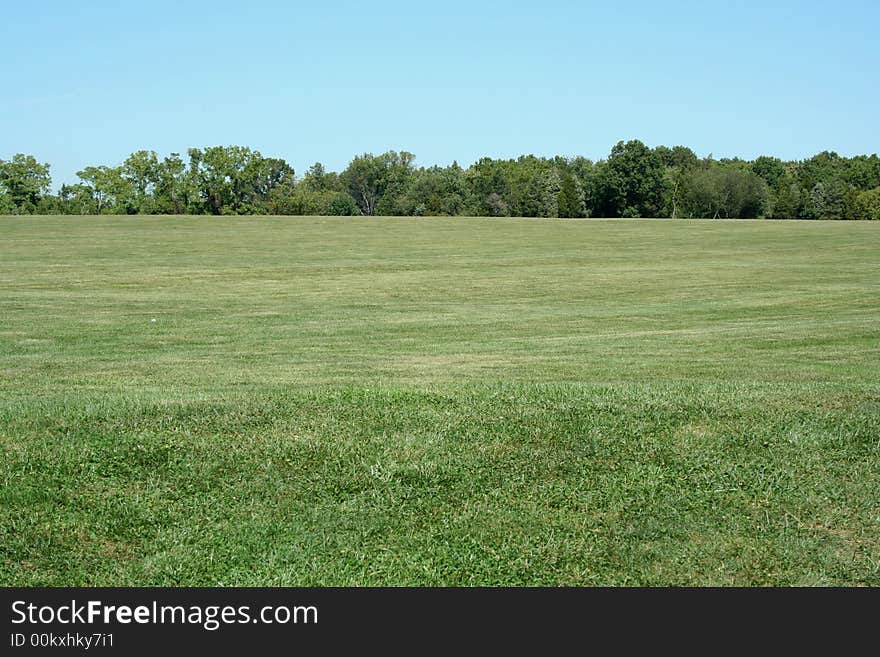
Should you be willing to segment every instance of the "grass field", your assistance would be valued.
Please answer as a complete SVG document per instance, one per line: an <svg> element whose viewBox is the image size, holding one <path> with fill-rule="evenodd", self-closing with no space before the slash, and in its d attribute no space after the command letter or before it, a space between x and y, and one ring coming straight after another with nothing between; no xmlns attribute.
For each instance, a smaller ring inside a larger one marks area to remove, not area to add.
<svg viewBox="0 0 880 657"><path fill-rule="evenodd" d="M880 585L880 224L839 222L487 219L0 217L0 585Z"/></svg>

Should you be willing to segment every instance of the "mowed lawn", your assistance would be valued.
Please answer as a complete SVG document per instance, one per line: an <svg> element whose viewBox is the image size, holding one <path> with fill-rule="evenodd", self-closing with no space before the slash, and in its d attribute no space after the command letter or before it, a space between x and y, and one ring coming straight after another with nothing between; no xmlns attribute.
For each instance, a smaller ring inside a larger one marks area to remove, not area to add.
<svg viewBox="0 0 880 657"><path fill-rule="evenodd" d="M831 222L273 217L0 217L0 585L880 585L880 223Z"/></svg>

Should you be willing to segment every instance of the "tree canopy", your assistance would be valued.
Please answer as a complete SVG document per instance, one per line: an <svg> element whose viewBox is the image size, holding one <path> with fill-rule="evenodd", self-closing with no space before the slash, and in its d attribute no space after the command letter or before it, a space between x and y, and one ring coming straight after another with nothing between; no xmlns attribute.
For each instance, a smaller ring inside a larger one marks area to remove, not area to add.
<svg viewBox="0 0 880 657"><path fill-rule="evenodd" d="M701 158L684 145L650 147L636 139L615 144L605 160L524 155L514 159L482 158L465 169L455 162L448 166L417 167L415 155L406 151L356 155L342 172L330 172L317 161L300 178L286 161L243 146L216 146L188 149L185 157L175 152L161 158L154 151L138 150L119 165L89 165L77 173L80 182L62 185L58 193L51 193L50 166L31 155L16 154L8 161L0 160L0 214L175 214L232 215L274 214L451 216L749 218L800 219L880 219L880 158L875 154L846 158L828 150L802 161L787 161L764 155L753 160Z"/></svg>

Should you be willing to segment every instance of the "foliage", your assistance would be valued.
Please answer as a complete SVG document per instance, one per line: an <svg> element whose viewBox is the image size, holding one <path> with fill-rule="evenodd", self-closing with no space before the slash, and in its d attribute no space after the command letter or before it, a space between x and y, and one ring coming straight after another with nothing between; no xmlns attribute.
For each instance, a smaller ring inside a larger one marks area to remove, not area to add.
<svg viewBox="0 0 880 657"><path fill-rule="evenodd" d="M666 190L666 179L663 160L659 154L638 140L632 140L628 142L618 142L612 149L599 181L599 195L602 200L601 209L605 211L602 216L658 217L663 205L663 197Z"/></svg>
<svg viewBox="0 0 880 657"><path fill-rule="evenodd" d="M880 220L880 186L873 189L859 193L856 197L853 218L857 219Z"/></svg>
<svg viewBox="0 0 880 657"><path fill-rule="evenodd" d="M138 150L117 166L87 166L77 173L81 182L62 185L56 194L49 193L49 166L28 155L17 154L8 162L0 161L0 214L234 214L546 217L685 217L808 219L863 219L872 216L873 196L864 194L880 186L880 159L877 155L844 157L827 150L803 161L786 161L763 155L753 159L700 157L685 145L650 147L638 140L619 141L604 160L526 155L509 159L482 158L465 169L455 162L448 166L416 166L414 154L405 151L358 155L338 174L316 161L300 179L287 162L238 145L188 149L185 159L175 152L161 159L154 151Z"/></svg>
<svg viewBox="0 0 880 657"><path fill-rule="evenodd" d="M566 171L561 174L557 203L558 213L558 217L570 218L584 217L586 213L585 196L582 186L578 179L571 173Z"/></svg>
<svg viewBox="0 0 880 657"><path fill-rule="evenodd" d="M42 197L48 193L51 181L50 174L50 165L38 162L33 155L17 154L9 161L0 160L0 207L18 214L28 214L36 211Z"/></svg>
<svg viewBox="0 0 880 657"><path fill-rule="evenodd" d="M341 175L343 182L363 215L371 215L392 209L397 198L402 195L412 174L414 157L411 153L390 151L375 157L368 153L354 158L347 168Z"/></svg>
<svg viewBox="0 0 880 657"><path fill-rule="evenodd" d="M746 170L714 166L696 171L686 183L685 202L691 217L730 218L753 218L763 216L769 197L769 190L766 183L754 173Z"/></svg>

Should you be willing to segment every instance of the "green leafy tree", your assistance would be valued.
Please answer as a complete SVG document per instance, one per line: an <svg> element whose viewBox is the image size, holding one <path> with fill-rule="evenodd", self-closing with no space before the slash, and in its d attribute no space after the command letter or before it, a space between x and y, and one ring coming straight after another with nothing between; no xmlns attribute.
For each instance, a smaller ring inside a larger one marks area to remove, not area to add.
<svg viewBox="0 0 880 657"><path fill-rule="evenodd" d="M35 212L43 195L48 194L51 183L50 170L50 165L38 162L32 155L15 154L10 161L0 160L0 187L6 200L0 200L9 210L16 213L27 214Z"/></svg>
<svg viewBox="0 0 880 657"><path fill-rule="evenodd" d="M61 215L66 213L66 209L64 204L58 195L52 194L43 194L37 204L36 213L42 215Z"/></svg>
<svg viewBox="0 0 880 657"><path fill-rule="evenodd" d="M532 155L528 155L506 163L508 170L508 177L511 183L511 215L528 217L558 217L558 198L561 182L558 170L552 161Z"/></svg>
<svg viewBox="0 0 880 657"><path fill-rule="evenodd" d="M77 175L89 191L93 200L96 213L101 214L131 214L137 212L137 208L132 184L123 174L123 167L109 167L103 166L89 166L78 172Z"/></svg>
<svg viewBox="0 0 880 657"><path fill-rule="evenodd" d="M584 208L584 212L583 216L587 217L596 215L597 181L597 165L587 158L581 157L576 157L568 160L567 171L575 178L576 186L583 195Z"/></svg>
<svg viewBox="0 0 880 657"><path fill-rule="evenodd" d="M655 217L661 214L667 183L665 168L660 155L638 140L632 140L627 142L620 141L613 147L605 166L600 170L598 207L601 213L607 216L630 216Z"/></svg>
<svg viewBox="0 0 880 657"><path fill-rule="evenodd" d="M691 216L718 218L752 218L763 216L767 208L769 197L769 190L766 183L755 174L750 171L737 167L724 166L716 164L707 168L694 171L689 177L686 187L686 200Z"/></svg>
<svg viewBox="0 0 880 657"><path fill-rule="evenodd" d="M875 154L870 156L860 155L850 158L845 161L844 181L860 191L867 191L880 186L880 158Z"/></svg>
<svg viewBox="0 0 880 657"><path fill-rule="evenodd" d="M11 214L15 212L16 208L12 200L10 195L4 189L0 188L0 215Z"/></svg>
<svg viewBox="0 0 880 657"><path fill-rule="evenodd" d="M687 170L698 167L699 159L692 149L679 145L671 148L663 146L658 146L654 150L664 166L668 168L675 168Z"/></svg>
<svg viewBox="0 0 880 657"><path fill-rule="evenodd" d="M659 146L654 150L665 168L666 183L664 187L663 201L660 215L679 219L682 213L681 207L687 176L699 166L699 160L696 154L689 148L682 146L675 146L671 148Z"/></svg>
<svg viewBox="0 0 880 657"><path fill-rule="evenodd" d="M136 212L153 214L159 210L155 191L160 179L160 164L157 154L152 151L141 150L130 155L122 165L121 174L128 182L131 188L132 197L130 203Z"/></svg>
<svg viewBox="0 0 880 657"><path fill-rule="evenodd" d="M801 217L804 203L804 196L796 177L787 172L778 180L770 195L770 216L775 219L797 219Z"/></svg>
<svg viewBox="0 0 880 657"><path fill-rule="evenodd" d="M80 171L80 183L63 186L57 196L49 193L49 167L22 153L0 163L0 213L298 214L367 214L515 216L672 216L763 216L792 219L838 219L872 217L872 191L880 187L880 159L876 154L844 157L827 150L803 161L785 161L764 155L752 161L736 158L700 160L692 150L683 146L649 148L637 140L616 143L608 158L595 163L585 158L523 156L513 159L483 158L464 170L458 165L415 168L413 155L404 151L358 156L338 175L316 162L299 181L285 160L266 157L246 147L222 146L189 149L187 161L175 152L161 160L154 151L135 151L119 166L89 166Z"/></svg>
<svg viewBox="0 0 880 657"><path fill-rule="evenodd" d="M249 149L234 146L230 147L216 146L203 149L193 148L188 150L191 178L197 192L201 207L209 214L236 214L241 208L240 198L237 192L246 161L250 153Z"/></svg>
<svg viewBox="0 0 880 657"><path fill-rule="evenodd" d="M843 180L845 176L845 160L834 151L824 151L802 162L798 168L799 181L802 189L812 191L817 183L821 183L826 186L833 181Z"/></svg>
<svg viewBox="0 0 880 657"><path fill-rule="evenodd" d="M354 158L341 175L344 185L357 205L361 214L369 216L389 210L394 207L397 197L403 193L413 170L414 155L405 151L398 153L392 150L377 156L368 153Z"/></svg>
<svg viewBox="0 0 880 657"><path fill-rule="evenodd" d="M854 209L852 218L857 219L880 221L880 185L876 188L858 193L855 200Z"/></svg>
<svg viewBox="0 0 880 657"><path fill-rule="evenodd" d="M785 163L779 159L774 157L760 156L751 164L751 170L762 179L771 189L775 189L787 171Z"/></svg>
<svg viewBox="0 0 880 657"><path fill-rule="evenodd" d="M376 207L377 213L385 215L393 214L398 199L405 191L408 186L413 174L415 156L411 153L405 151L398 153L394 151L389 151L378 157L384 168L383 181L383 189Z"/></svg>
<svg viewBox="0 0 880 657"><path fill-rule="evenodd" d="M286 215L331 215L330 206L337 192L325 191L316 191L300 183L292 186L285 185L276 187L271 193L268 207L270 213Z"/></svg>
<svg viewBox="0 0 880 657"><path fill-rule="evenodd" d="M846 183L832 178L826 182L817 182L810 191L805 210L805 218L825 220L835 220L844 218L849 187Z"/></svg>
<svg viewBox="0 0 880 657"><path fill-rule="evenodd" d="M374 214L387 184L386 179L385 164L378 158L368 153L361 156L356 156L342 174L343 179L349 192L359 208L361 214L369 216Z"/></svg>
<svg viewBox="0 0 880 657"><path fill-rule="evenodd" d="M465 178L470 192L469 196L471 200L471 214L478 216L509 216L511 209L512 185L508 171L509 167L507 163L487 157L482 158L471 166L465 173Z"/></svg>
<svg viewBox="0 0 880 657"><path fill-rule="evenodd" d="M352 197L346 192L338 192L331 192L333 194L328 207L328 214L335 216L354 216L360 214L359 208Z"/></svg>
<svg viewBox="0 0 880 657"><path fill-rule="evenodd" d="M157 164L156 169L152 203L156 212L163 214L183 214L189 210L191 202L197 202L198 194L188 173L187 165L178 153L172 153Z"/></svg>
<svg viewBox="0 0 880 657"><path fill-rule="evenodd" d="M339 192L344 191L344 186L338 174L333 172L327 172L324 166L319 161L309 168L304 177L301 184L311 190L319 192L326 192L330 191Z"/></svg>
<svg viewBox="0 0 880 657"><path fill-rule="evenodd" d="M398 198L394 208L395 213L403 215L430 216L444 215L453 216L466 213L471 205L470 192L465 173L455 161L450 167L439 167L421 168L414 171L405 190Z"/></svg>
<svg viewBox="0 0 880 657"><path fill-rule="evenodd" d="M577 177L568 171L564 171L560 175L559 193L557 203L559 217L571 218L582 217L586 216L586 212L585 197L583 189Z"/></svg>
<svg viewBox="0 0 880 657"><path fill-rule="evenodd" d="M195 188L195 205L208 214L259 214L268 212L273 188L283 184L289 184L293 179L294 171L284 160L264 157L257 151L238 146L216 146L203 149L189 149L189 183Z"/></svg>
<svg viewBox="0 0 880 657"><path fill-rule="evenodd" d="M470 196L470 190L464 170L455 160L450 166L439 171L439 180L438 203L433 204L432 211L436 209L436 214L452 216L466 214L472 205L472 200Z"/></svg>
<svg viewBox="0 0 880 657"><path fill-rule="evenodd" d="M70 185L65 184L60 188L59 195L62 211L65 214L78 215L87 215L98 214L99 210L94 196L93 189L88 184L80 183Z"/></svg>

